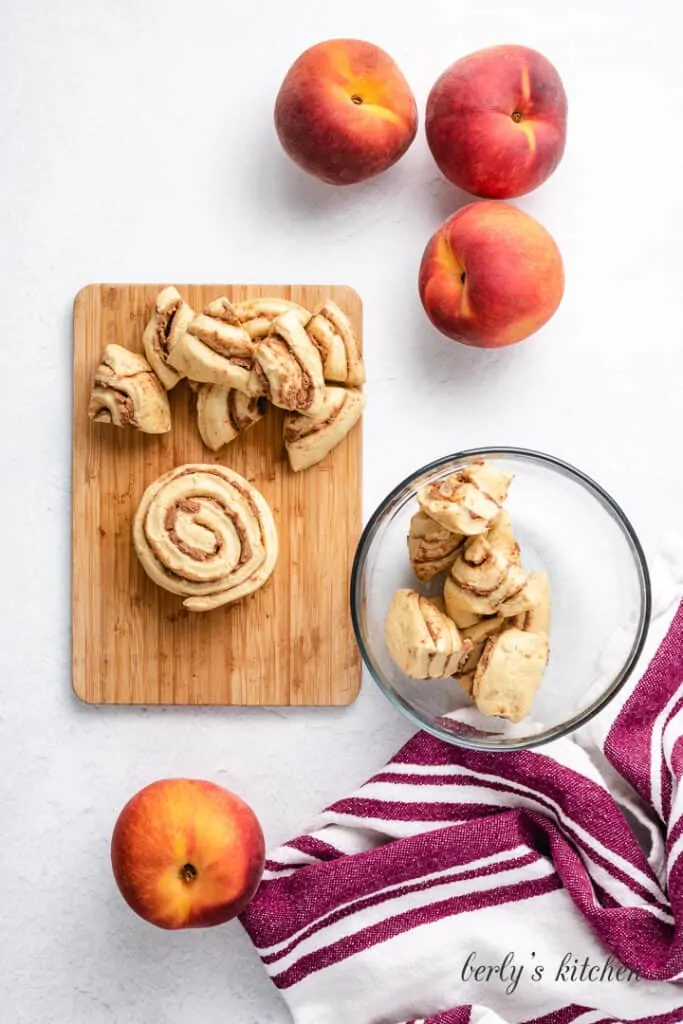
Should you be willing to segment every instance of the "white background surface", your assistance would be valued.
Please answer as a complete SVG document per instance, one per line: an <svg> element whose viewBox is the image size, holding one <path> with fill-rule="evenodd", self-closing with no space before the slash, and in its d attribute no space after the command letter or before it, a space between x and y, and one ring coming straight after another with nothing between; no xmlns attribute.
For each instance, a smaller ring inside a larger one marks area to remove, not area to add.
<svg viewBox="0 0 683 1024"><path fill-rule="evenodd" d="M0 39L0 287L2 306L0 436L2 556L0 599L0 1019L9 1024L220 1024L284 1024L289 1018L238 925L172 935L147 927L129 912L115 890L108 862L108 840L117 812L133 791L157 777L177 774L211 778L241 793L257 809L271 845L296 833L315 809L361 783L411 732L366 681L359 701L347 711L100 710L83 707L71 696L69 672L69 589L71 302L78 288L91 281L315 281L353 284L364 297L368 387L364 495L366 516L399 478L423 462L461 447L491 443L540 447L576 463L615 494L648 544L683 502L679 454L683 352L681 135L683 83L680 73L681 6L659 0L583 0L562 4L538 0L420 0L419 4L349 0L336 4L310 0L145 0L3 0ZM449 62L484 45L514 41L539 48L558 65L570 99L568 151L559 170L537 193L518 201L553 232L566 260L567 291L560 313L537 338L500 354L471 351L439 338L425 320L416 296L416 274L424 243L459 200L432 164L422 135L398 167L364 186L337 191L305 177L280 152L272 127L273 97L290 62L309 44L336 35L367 37L392 53L411 82L422 111L429 87Z"/></svg>

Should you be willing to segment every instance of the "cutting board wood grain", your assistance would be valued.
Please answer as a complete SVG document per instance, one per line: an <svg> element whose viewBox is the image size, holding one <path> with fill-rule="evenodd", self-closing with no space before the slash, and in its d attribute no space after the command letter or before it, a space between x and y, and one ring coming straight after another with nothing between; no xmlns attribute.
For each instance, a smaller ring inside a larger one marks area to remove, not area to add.
<svg viewBox="0 0 683 1024"><path fill-rule="evenodd" d="M84 702L100 704L254 705L348 705L358 694L361 674L360 657L353 637L348 600L351 565L361 526L361 424L320 464L298 475L290 472L282 446L283 413L271 408L263 421L217 454L204 447L197 429L194 398L185 381L170 392L173 427L169 435L151 436L88 421L87 410L93 375L106 344L114 342L141 353L141 336L161 285L105 284L85 287L74 303L74 355L72 637L73 689ZM136 558L131 539L131 521L145 488L167 470L186 463L220 463L235 469L258 487L274 509L281 550L274 575L262 590L240 603L201 614L185 611L180 600L150 582ZM347 312L361 337L361 302L355 290L339 286L235 286L181 284L176 287L196 311L223 294L236 301L269 294L293 299L309 309L328 296Z"/></svg>

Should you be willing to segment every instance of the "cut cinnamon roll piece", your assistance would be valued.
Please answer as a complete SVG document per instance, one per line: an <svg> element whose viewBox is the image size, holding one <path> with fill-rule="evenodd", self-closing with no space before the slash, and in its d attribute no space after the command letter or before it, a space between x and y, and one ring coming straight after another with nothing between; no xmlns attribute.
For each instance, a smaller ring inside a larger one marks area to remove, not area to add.
<svg viewBox="0 0 683 1024"><path fill-rule="evenodd" d="M264 297L236 303L233 307L238 320L253 340L259 340L267 336L270 332L273 321L287 312L293 312L304 327L311 319L311 312L299 304L290 300L272 297Z"/></svg>
<svg viewBox="0 0 683 1024"><path fill-rule="evenodd" d="M167 393L148 362L141 356L115 344L106 345L100 364L95 374L88 411L89 418L98 423L107 423L120 427L130 427L145 433L154 434L167 433L171 428L171 416Z"/></svg>
<svg viewBox="0 0 683 1024"><path fill-rule="evenodd" d="M194 316L194 312L181 296L175 287L169 286L161 291L156 298L154 310L143 334L143 345L147 360L166 390L171 390L184 375L169 364L169 355L182 337Z"/></svg>
<svg viewBox="0 0 683 1024"><path fill-rule="evenodd" d="M480 536L472 538L464 545L463 550L455 560L451 568L451 576L458 586L479 596L487 596L497 590L506 578L511 562L501 551L491 546L488 540Z"/></svg>
<svg viewBox="0 0 683 1024"><path fill-rule="evenodd" d="M511 520L509 515L505 510L501 510L491 523L485 538L491 547L497 551L511 563L517 565L521 565L521 554L519 545L515 537Z"/></svg>
<svg viewBox="0 0 683 1024"><path fill-rule="evenodd" d="M206 446L215 452L232 441L251 427L263 417L267 409L267 401L263 398L250 397L235 389L226 388L216 384L198 384L197 389L197 419L199 432Z"/></svg>
<svg viewBox="0 0 683 1024"><path fill-rule="evenodd" d="M243 477L226 467L215 465L185 465L170 471L148 487L143 496L134 519L133 538L135 549L145 571L153 582L170 592L184 598L183 604L189 611L204 612L241 599L261 588L273 572L278 554L278 536L271 509L262 494Z"/></svg>
<svg viewBox="0 0 683 1024"><path fill-rule="evenodd" d="M515 595L506 600L499 608L499 613L505 616L514 617L516 626L525 631L549 634L551 613L549 579L546 572L537 572L529 574L525 586Z"/></svg>
<svg viewBox="0 0 683 1024"><path fill-rule="evenodd" d="M325 385L320 354L309 338L297 313L290 310L273 320L269 334L256 344L254 362L247 390L250 395L256 396L263 395L275 405L286 410L314 417L322 410L325 398Z"/></svg>
<svg viewBox="0 0 683 1024"><path fill-rule="evenodd" d="M471 536L486 533L491 523L500 512L513 477L484 462L474 462L443 479L430 484L418 492L418 502L423 512L451 531Z"/></svg>
<svg viewBox="0 0 683 1024"><path fill-rule="evenodd" d="M545 634L529 633L514 628L505 631L488 641L476 669L473 682L472 695L481 714L506 718L513 722L519 722L529 713L535 695L545 672L549 656L548 640Z"/></svg>
<svg viewBox="0 0 683 1024"><path fill-rule="evenodd" d="M465 627L474 625L478 617L497 614L503 603L521 591L528 579L519 565L507 558L502 550L492 547L488 539L477 536L469 539L458 554L452 566L444 587L444 599L448 613L459 626Z"/></svg>
<svg viewBox="0 0 683 1024"><path fill-rule="evenodd" d="M242 326L234 304L226 296L222 296L213 300L204 308L203 313L208 316L233 326Z"/></svg>
<svg viewBox="0 0 683 1024"><path fill-rule="evenodd" d="M455 624L429 599L409 589L401 589L394 594L385 622L385 643L394 662L407 676L417 679L429 679L444 678L456 674L470 650L470 642L463 640Z"/></svg>
<svg viewBox="0 0 683 1024"><path fill-rule="evenodd" d="M472 699L472 694L474 683L475 671L471 671L466 673L457 675L454 678L455 680L469 698Z"/></svg>
<svg viewBox="0 0 683 1024"><path fill-rule="evenodd" d="M462 630L476 624L485 613L473 610L472 604L478 605L478 600L473 598L473 595L462 589L448 576L444 582L443 597L446 613L453 622Z"/></svg>
<svg viewBox="0 0 683 1024"><path fill-rule="evenodd" d="M338 387L329 387L325 389L322 407L315 416L296 414L290 414L285 418L284 431L284 442L291 469L295 472L304 470L320 462L344 439L359 420L365 407L365 397L360 391Z"/></svg>
<svg viewBox="0 0 683 1024"><path fill-rule="evenodd" d="M506 620L500 614L483 618L479 622L461 630L462 638L470 641L472 646L467 658L461 667L459 674L473 673L477 666L487 641L501 632L510 625L510 620Z"/></svg>
<svg viewBox="0 0 683 1024"><path fill-rule="evenodd" d="M422 582L427 582L439 573L451 567L465 539L463 535L449 531L423 512L418 512L411 519L407 544L411 563L415 576Z"/></svg>
<svg viewBox="0 0 683 1024"><path fill-rule="evenodd" d="M359 345L352 325L349 319L336 303L328 299L317 307L306 327L307 333L320 352L325 380L329 382L343 383L350 387L360 387L365 381L365 369Z"/></svg>
<svg viewBox="0 0 683 1024"><path fill-rule="evenodd" d="M216 314L216 305L212 303L214 314L203 313L194 317L189 324L185 333L171 349L168 360L172 367L191 380L202 383L215 383L227 388L235 388L246 393L253 362L255 346L246 331L223 316Z"/></svg>

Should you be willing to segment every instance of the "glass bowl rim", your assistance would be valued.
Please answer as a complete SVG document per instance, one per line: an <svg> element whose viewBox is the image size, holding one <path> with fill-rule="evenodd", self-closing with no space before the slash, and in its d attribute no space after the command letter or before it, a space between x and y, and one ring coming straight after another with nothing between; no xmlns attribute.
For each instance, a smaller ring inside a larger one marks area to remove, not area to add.
<svg viewBox="0 0 683 1024"><path fill-rule="evenodd" d="M592 719L608 705L630 677L642 653L649 631L652 608L652 592L650 574L645 554L635 529L617 501L595 480L568 462L538 450L509 446L469 448L438 458L405 477L379 504L364 527L354 556L350 584L350 606L353 629L362 659L374 682L391 704L420 729L451 745L473 750L498 753L535 748L572 734ZM530 738L512 738L502 743L477 742L424 722L408 703L386 682L381 671L375 667L362 633L359 611L362 605L361 580L370 547L387 512L398 498L406 491L414 488L415 481L422 476L433 475L452 462L487 457L511 457L557 471L578 483L592 494L619 526L627 541L637 570L640 593L640 613L635 637L624 663L610 684L596 700L570 718Z"/></svg>

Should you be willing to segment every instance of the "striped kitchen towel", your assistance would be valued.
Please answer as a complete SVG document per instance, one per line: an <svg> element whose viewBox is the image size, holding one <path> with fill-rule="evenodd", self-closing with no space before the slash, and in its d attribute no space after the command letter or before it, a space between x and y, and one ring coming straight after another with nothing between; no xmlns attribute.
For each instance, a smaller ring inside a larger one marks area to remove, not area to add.
<svg viewBox="0 0 683 1024"><path fill-rule="evenodd" d="M591 754L575 741L561 740L540 750L493 754L460 750L421 732L358 791L324 811L307 832L271 853L261 888L242 919L271 978L287 1002L296 1024L464 1024L468 1022L558 1024L627 1021L683 1022L683 940L683 736L683 608L681 604L656 655Z"/></svg>

